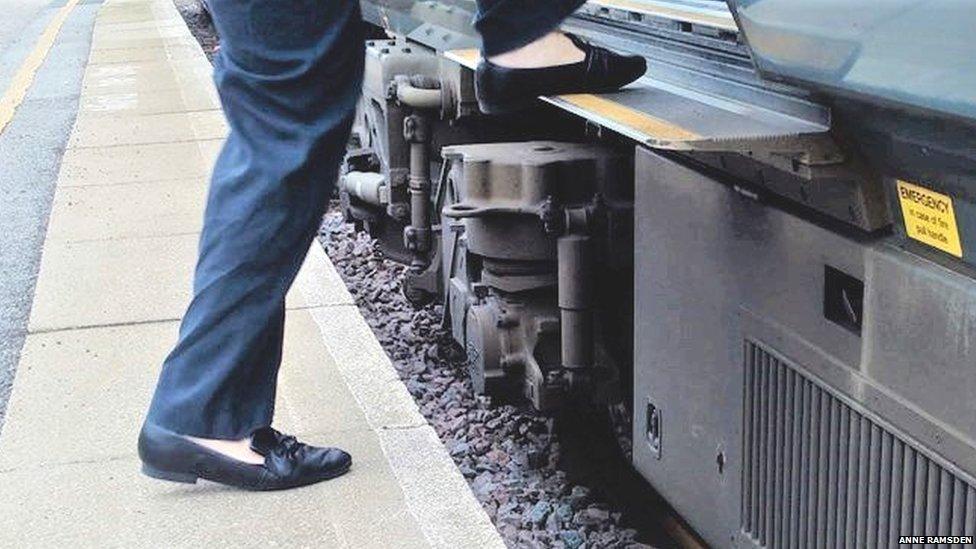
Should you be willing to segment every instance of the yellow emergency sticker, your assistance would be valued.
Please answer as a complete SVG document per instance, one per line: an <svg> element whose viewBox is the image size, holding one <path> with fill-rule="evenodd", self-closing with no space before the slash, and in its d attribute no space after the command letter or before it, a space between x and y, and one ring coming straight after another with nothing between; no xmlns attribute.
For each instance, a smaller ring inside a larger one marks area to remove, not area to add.
<svg viewBox="0 0 976 549"><path fill-rule="evenodd" d="M909 237L960 258L963 254L951 197L902 180L897 180L897 190L907 233Z"/></svg>

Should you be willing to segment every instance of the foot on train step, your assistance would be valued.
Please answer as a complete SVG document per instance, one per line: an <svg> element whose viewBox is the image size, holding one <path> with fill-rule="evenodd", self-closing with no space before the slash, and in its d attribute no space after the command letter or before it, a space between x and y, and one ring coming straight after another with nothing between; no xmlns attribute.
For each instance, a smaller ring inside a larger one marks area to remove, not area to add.
<svg viewBox="0 0 976 549"><path fill-rule="evenodd" d="M574 93L604 93L616 90L642 76L646 70L646 60L640 56L621 55L591 44L574 35L555 33L555 37L542 40L564 40L572 50L566 52L566 58L573 61L545 66L531 66L533 61L540 59L544 61L553 57L550 44L533 43L521 50L481 60L476 72L476 94L481 111L487 114L505 114L519 111L531 107L538 96ZM548 48L550 52L533 52L532 49Z"/></svg>

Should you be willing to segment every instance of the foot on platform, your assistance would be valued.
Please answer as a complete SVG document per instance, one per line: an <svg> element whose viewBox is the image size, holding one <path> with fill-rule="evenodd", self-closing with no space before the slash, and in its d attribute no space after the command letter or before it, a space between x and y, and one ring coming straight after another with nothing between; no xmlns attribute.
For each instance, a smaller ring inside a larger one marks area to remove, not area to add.
<svg viewBox="0 0 976 549"><path fill-rule="evenodd" d="M643 57L621 55L591 44L573 35L560 33L552 33L522 48L482 60L476 71L476 95L482 112L489 114L503 114L530 108L538 96L572 93L601 93L613 91L639 78L646 70L646 61Z"/></svg>
<svg viewBox="0 0 976 549"><path fill-rule="evenodd" d="M340 476L349 470L352 461L349 454L339 449L314 447L300 442L269 427L255 431L250 440L249 451L262 460L240 453L232 440L229 445L215 446L210 439L193 439L151 424L145 424L139 438L139 455L143 462L142 471L150 477L176 482L193 483L199 478L248 490L280 490L312 484Z"/></svg>

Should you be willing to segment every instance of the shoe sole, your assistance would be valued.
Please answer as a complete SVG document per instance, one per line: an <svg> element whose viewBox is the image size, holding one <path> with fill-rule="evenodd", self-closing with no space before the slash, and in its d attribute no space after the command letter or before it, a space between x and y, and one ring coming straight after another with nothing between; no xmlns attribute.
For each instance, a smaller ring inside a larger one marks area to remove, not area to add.
<svg viewBox="0 0 976 549"><path fill-rule="evenodd" d="M478 99L479 110L484 114L491 115L501 115L514 114L528 110L538 105L538 99L534 97L523 100L500 103L490 103Z"/></svg>
<svg viewBox="0 0 976 549"><path fill-rule="evenodd" d="M483 100L479 97L477 101L480 110L483 114L492 115L499 115L516 114L539 106L541 99L533 96L518 100L498 103L488 102ZM619 91L623 87L640 78L636 78L620 86L610 86L581 90L577 92L571 92L574 94L591 94L598 95L612 93ZM556 96L563 95L563 92L554 94Z"/></svg>
<svg viewBox="0 0 976 549"><path fill-rule="evenodd" d="M191 473L182 473L159 470L144 463L142 466L142 473L152 478L174 482L190 484L195 484L198 478L198 475Z"/></svg>
<svg viewBox="0 0 976 549"><path fill-rule="evenodd" d="M164 471L143 463L141 471L147 476L155 479L179 483L190 484L195 484L199 478L226 485L227 484L195 473ZM247 486L235 486L242 489L252 491L267 491L288 489L333 479L348 472L351 467L351 463L345 467L330 474L322 478L309 482L278 487L266 488Z"/></svg>

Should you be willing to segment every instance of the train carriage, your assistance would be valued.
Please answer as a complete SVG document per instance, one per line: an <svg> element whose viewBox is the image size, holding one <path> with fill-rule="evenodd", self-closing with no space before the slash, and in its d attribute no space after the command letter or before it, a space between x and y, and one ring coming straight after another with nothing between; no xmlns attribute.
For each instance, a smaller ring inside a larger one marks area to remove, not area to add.
<svg viewBox="0 0 976 549"><path fill-rule="evenodd" d="M364 0L363 14L371 26L362 108L339 185L343 214L378 238L386 255L410 265L404 291L414 303L443 302L446 325L467 353L470 372L479 392L515 396L546 412L579 402L626 403L633 422L633 464L709 544L717 546L892 546L903 535L972 535L976 530L976 145L976 55L972 55L976 10L959 1L693 0L591 0L564 24L564 29L607 47L647 57L648 75L620 92L541 97L538 109L512 117L479 113L472 83L480 45L471 25L475 2L464 0Z"/></svg>

